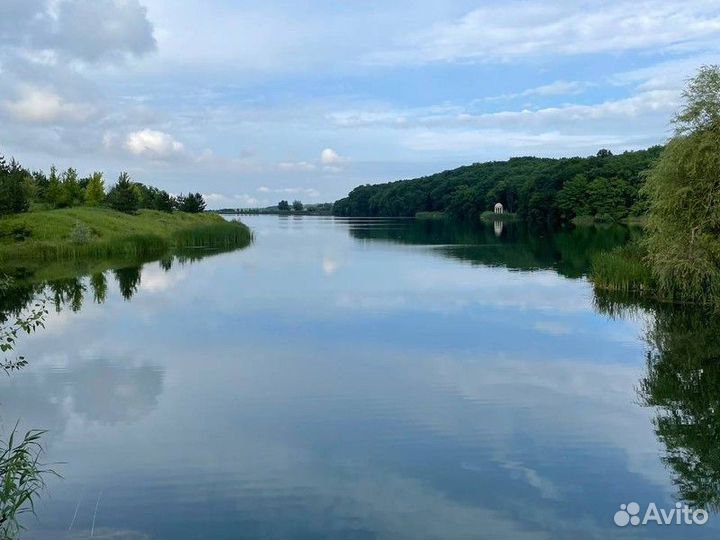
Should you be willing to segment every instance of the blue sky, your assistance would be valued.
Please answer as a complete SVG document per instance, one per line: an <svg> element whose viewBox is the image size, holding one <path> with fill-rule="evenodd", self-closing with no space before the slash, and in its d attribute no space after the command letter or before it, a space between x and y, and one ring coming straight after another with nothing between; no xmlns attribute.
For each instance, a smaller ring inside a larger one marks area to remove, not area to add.
<svg viewBox="0 0 720 540"><path fill-rule="evenodd" d="M666 0L586 2L569 1L473 2L450 0L338 1L62 0L3 0L0 34L0 151L33 168L76 166L82 174L103 169L110 183L126 168L133 178L174 192L203 191L211 206L265 206L282 198L316 202L336 200L356 185L417 176L473 162L522 155L562 156L591 154L604 147L617 151L646 147L666 140L684 81L701 65L720 59L720 2Z"/></svg>

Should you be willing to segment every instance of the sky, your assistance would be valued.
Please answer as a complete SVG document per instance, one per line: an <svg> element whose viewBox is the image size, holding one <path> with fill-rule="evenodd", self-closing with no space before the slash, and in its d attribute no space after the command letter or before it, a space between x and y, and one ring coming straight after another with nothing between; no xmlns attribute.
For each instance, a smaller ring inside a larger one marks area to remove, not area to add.
<svg viewBox="0 0 720 540"><path fill-rule="evenodd" d="M684 82L702 65L720 60L720 0L494 1L434 0L355 1L237 0L0 0L0 155L13 156L29 169L76 168L83 175L99 169L111 185L120 171L128 170L133 179L174 192L203 192L210 208L268 206L283 198L311 203L337 200L358 185L420 176L471 163L527 155L558 157L593 154L602 147L618 153L664 142L672 133L671 117L680 104Z"/></svg>

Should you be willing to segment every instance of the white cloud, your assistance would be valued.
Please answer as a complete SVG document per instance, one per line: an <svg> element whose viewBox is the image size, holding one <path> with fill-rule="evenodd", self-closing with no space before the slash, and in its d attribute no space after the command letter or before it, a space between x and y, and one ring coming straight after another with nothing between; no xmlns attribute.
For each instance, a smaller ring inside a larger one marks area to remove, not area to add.
<svg viewBox="0 0 720 540"><path fill-rule="evenodd" d="M341 157L336 151L330 148L326 148L322 150L320 158L322 164L327 165L338 165L346 161L346 158Z"/></svg>
<svg viewBox="0 0 720 540"><path fill-rule="evenodd" d="M256 207L269 204L267 200L257 198L248 194L237 194L232 196L216 193L204 193L203 196L209 208L218 208L222 207L231 208L238 208Z"/></svg>
<svg viewBox="0 0 720 540"><path fill-rule="evenodd" d="M669 2L665 0L651 0L639 1L618 0L593 4L570 2L504 2L500 5L483 7L469 12L457 20L438 24L429 29L415 34L394 49L373 54L368 59L370 63L392 64L470 61L497 62L543 55L570 55L617 52L635 50L693 50L702 47L707 41L716 39L720 31L720 12L716 1L698 0L691 2Z"/></svg>
<svg viewBox="0 0 720 540"><path fill-rule="evenodd" d="M509 156L521 154L564 155L571 153L593 153L603 146L616 150L631 149L658 143L667 134L672 113L680 103L680 91L676 88L641 91L629 97L590 104L568 104L550 107L481 113L473 112L474 103L462 107L386 110L371 116L363 115L361 111L344 111L328 117L341 119L340 127L363 128L367 130L400 130L402 135L394 137L401 146L417 152L433 151L447 155L470 155Z"/></svg>
<svg viewBox="0 0 720 540"><path fill-rule="evenodd" d="M38 47L54 49L70 57L92 62L109 59L126 55L140 56L155 49L156 45L152 26L147 17L147 10L136 0L62 0L49 3L52 9L40 19L47 25L46 29L39 27L37 33L32 38Z"/></svg>
<svg viewBox="0 0 720 540"><path fill-rule="evenodd" d="M590 84L586 82L578 81L570 81L558 80L558 81L528 89L520 92L504 94L497 96L486 98L487 101L506 100L525 97L540 96L575 95L582 93Z"/></svg>
<svg viewBox="0 0 720 540"><path fill-rule="evenodd" d="M32 86L24 85L17 99L4 101L3 108L17 121L37 123L68 122L73 122L77 123L85 121L91 117L95 111L94 107L88 104L68 102L51 90Z"/></svg>
<svg viewBox="0 0 720 540"><path fill-rule="evenodd" d="M149 129L142 130L133 132L128 135L125 141L125 148L131 153L137 156L148 157L154 159L167 159L179 156L183 154L185 150L183 144L173 138L170 134L160 131Z"/></svg>
<svg viewBox="0 0 720 540"><path fill-rule="evenodd" d="M304 161L298 162L282 162L278 163L278 169L285 171L299 171L304 172L316 170L316 166L314 164Z"/></svg>

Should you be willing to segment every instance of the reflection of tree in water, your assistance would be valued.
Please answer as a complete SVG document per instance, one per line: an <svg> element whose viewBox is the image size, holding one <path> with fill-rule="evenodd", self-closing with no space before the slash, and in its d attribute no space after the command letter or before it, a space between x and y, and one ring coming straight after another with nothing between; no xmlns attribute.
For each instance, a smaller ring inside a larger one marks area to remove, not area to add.
<svg viewBox="0 0 720 540"><path fill-rule="evenodd" d="M640 383L640 395L645 405L659 408L655 426L659 439L665 444L667 451L664 461L673 471L680 498L700 507L720 508L720 321L716 315L701 310L690 308L670 311L658 315L652 328L648 333L649 349L647 363L647 375Z"/></svg>
<svg viewBox="0 0 720 540"><path fill-rule="evenodd" d="M117 281L122 295L125 300L130 300L137 291L141 281L141 266L132 266L113 270L113 274L115 275Z"/></svg>
<svg viewBox="0 0 720 540"><path fill-rule="evenodd" d="M90 278L90 284L92 288L93 292L93 296L95 303L100 304L104 303L106 299L107 295L107 278L104 272L97 272L92 274Z"/></svg>
<svg viewBox="0 0 720 540"><path fill-rule="evenodd" d="M498 235L494 224L488 223L469 224L452 220L400 220L386 221L368 226L361 223L351 224L349 231L352 237L364 241L384 241L403 244L436 246L435 251L445 256L474 264L503 267L521 270L532 270L550 268L567 277L576 278L588 273L593 255L626 244L635 234L636 230L621 226L599 227L581 227L553 230L546 228L531 227L523 223L507 222Z"/></svg>
<svg viewBox="0 0 720 540"><path fill-rule="evenodd" d="M47 286L50 290L52 300L58 312L60 312L63 306L68 305L74 312L78 312L82 307L84 294L87 289L80 278L65 278L47 282Z"/></svg>
<svg viewBox="0 0 720 540"><path fill-rule="evenodd" d="M679 498L691 505L716 510L720 509L720 316L697 306L650 305L646 302L644 308L650 308L653 315L646 332L647 349L646 374L640 382L638 390L641 404L656 408L657 414L653 422L656 434L666 450L663 460L673 475ZM618 302L608 301L608 295L600 295L605 312L617 313ZM620 308L637 309L639 304L621 300Z"/></svg>

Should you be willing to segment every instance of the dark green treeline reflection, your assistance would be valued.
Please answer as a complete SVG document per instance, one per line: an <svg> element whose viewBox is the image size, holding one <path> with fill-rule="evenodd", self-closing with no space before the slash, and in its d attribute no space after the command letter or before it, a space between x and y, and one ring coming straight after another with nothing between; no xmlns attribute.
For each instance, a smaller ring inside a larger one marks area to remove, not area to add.
<svg viewBox="0 0 720 540"><path fill-rule="evenodd" d="M167 273L175 266L195 262L219 252L197 251L167 256L159 260L144 260L126 261L106 260L94 261L90 264L65 263L51 266L49 270L24 267L0 268L0 275L11 277L11 286L4 289L0 295L0 324L20 314L40 296L45 295L57 312L67 309L77 312L81 310L84 302L90 300L98 304L104 303L107 297L109 288L113 282L125 300L130 301L140 288L142 281L142 269L149 264L156 264Z"/></svg>
<svg viewBox="0 0 720 540"><path fill-rule="evenodd" d="M350 234L360 241L386 241L400 244L433 246L436 251L448 257L479 265L505 267L515 270L555 269L562 276L576 278L586 275L590 269L592 258L598 253L622 246L642 234L640 229L617 225L611 226L570 227L558 230L534 227L520 222L504 222L471 224L450 220L439 219L435 220L386 220L382 225L364 226L360 223L351 225Z"/></svg>
<svg viewBox="0 0 720 540"><path fill-rule="evenodd" d="M646 352L646 373L637 386L640 405L655 408L654 429L659 441L664 445L665 453L662 459L672 476L677 498L690 505L716 511L720 508L720 317L716 312L696 306L677 306L645 302L596 292L596 304L601 312L614 316L645 312L649 318L645 332Z"/></svg>

